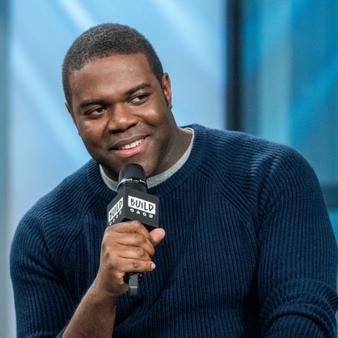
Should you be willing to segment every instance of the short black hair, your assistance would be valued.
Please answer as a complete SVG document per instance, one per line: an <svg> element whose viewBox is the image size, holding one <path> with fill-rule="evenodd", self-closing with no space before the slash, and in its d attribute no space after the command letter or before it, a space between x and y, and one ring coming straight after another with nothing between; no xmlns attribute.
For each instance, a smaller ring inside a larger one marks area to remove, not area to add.
<svg viewBox="0 0 338 338"><path fill-rule="evenodd" d="M145 55L152 71L162 85L163 67L154 49L148 40L140 33L136 30L128 26L119 24L106 23L92 27L80 35L73 43L68 50L65 56L62 68L62 80L65 97L68 103L71 104L71 92L69 80L70 74L74 71L80 69L93 59L106 57L118 54L120 55L141 53Z"/></svg>

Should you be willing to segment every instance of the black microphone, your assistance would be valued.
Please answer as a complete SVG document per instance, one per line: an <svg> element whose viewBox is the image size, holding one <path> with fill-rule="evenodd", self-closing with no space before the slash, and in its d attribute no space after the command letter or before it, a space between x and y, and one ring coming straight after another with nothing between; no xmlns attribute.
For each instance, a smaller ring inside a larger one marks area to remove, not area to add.
<svg viewBox="0 0 338 338"><path fill-rule="evenodd" d="M108 225L119 223L128 220L138 220L146 227L148 231L158 227L159 213L159 201L158 197L147 193L148 187L143 167L137 164L128 164L120 170L116 196L107 207L107 217ZM128 283L129 296L138 296L138 291L139 283L142 279L143 275L142 273L129 273L125 275L125 282Z"/></svg>

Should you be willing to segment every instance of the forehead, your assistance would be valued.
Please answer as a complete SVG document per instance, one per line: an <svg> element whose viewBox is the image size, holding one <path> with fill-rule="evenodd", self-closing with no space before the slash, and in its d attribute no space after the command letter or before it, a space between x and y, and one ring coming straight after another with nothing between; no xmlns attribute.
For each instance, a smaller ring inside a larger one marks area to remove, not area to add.
<svg viewBox="0 0 338 338"><path fill-rule="evenodd" d="M140 54L120 55L114 55L106 57L94 59L90 61L83 67L80 70L74 71L70 74L69 82L73 98L77 97L82 99L95 92L95 90L105 90L109 88L110 91L121 91L126 90L142 82L154 83L155 77L144 54L138 53Z"/></svg>

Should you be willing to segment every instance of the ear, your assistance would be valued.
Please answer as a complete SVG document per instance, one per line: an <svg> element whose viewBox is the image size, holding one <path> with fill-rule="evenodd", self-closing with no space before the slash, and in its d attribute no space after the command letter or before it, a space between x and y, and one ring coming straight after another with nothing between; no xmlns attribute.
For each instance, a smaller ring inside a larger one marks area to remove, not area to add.
<svg viewBox="0 0 338 338"><path fill-rule="evenodd" d="M171 83L170 78L168 74L169 73L164 73L162 77L162 86L163 92L169 108L173 107L172 106L172 98Z"/></svg>

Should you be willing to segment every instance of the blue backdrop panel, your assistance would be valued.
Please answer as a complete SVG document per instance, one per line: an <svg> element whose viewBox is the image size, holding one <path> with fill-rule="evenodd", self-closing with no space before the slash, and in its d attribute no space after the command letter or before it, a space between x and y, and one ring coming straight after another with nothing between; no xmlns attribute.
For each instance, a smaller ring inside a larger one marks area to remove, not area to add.
<svg viewBox="0 0 338 338"><path fill-rule="evenodd" d="M338 203L338 45L338 0L299 0L295 1L267 0L248 0L243 3L243 73L243 130L277 142L287 144L295 148L306 157L315 170L323 186L337 192L337 197L330 193L330 215L336 237L338 240L338 213L336 207Z"/></svg>

